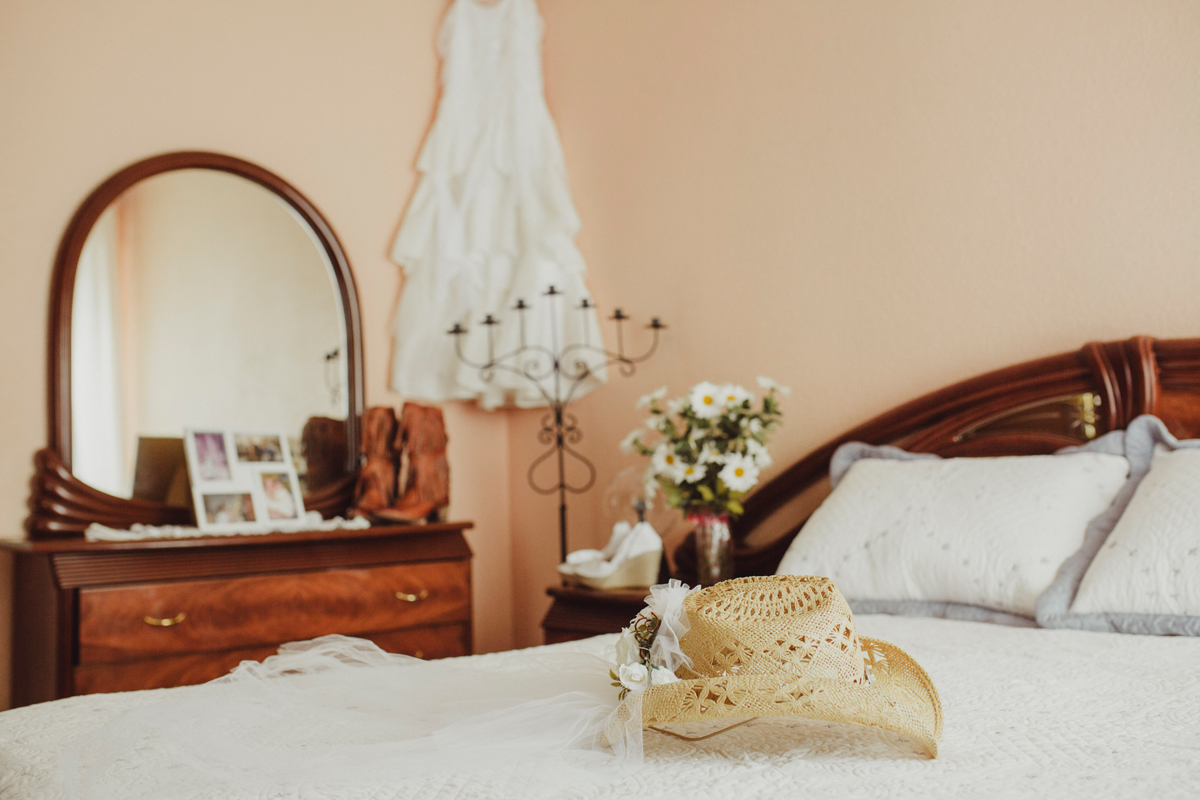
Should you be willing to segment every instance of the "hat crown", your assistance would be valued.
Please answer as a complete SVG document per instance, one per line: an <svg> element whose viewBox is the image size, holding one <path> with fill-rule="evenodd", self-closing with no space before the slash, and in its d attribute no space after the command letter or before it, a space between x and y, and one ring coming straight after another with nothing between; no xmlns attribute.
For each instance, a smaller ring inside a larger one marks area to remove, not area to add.
<svg viewBox="0 0 1200 800"><path fill-rule="evenodd" d="M691 671L700 676L742 675L787 673L811 677L834 677L855 683L866 683L865 664L850 608L832 581L817 576L773 576L736 579L720 583L688 597L685 603L690 628L680 645L692 661Z"/></svg>

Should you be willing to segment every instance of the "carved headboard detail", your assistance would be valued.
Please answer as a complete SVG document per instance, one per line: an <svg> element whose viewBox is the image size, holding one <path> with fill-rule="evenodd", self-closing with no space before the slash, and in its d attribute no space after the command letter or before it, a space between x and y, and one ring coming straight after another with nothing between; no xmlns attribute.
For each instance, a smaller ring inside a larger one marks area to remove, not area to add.
<svg viewBox="0 0 1200 800"><path fill-rule="evenodd" d="M737 575L772 574L787 548L813 510L828 493L828 469L833 452L847 441L897 445L910 450L949 456L989 456L1045 454L1124 427L1135 417L1149 412L1162 418L1173 434L1184 439L1200 436L1200 339L1161 340L1140 336L1123 341L1090 343L1079 350L1007 367L943 388L892 409L830 441L783 471L746 499L746 512L733 526ZM684 575L693 561L690 537L677 554L677 566Z"/></svg>

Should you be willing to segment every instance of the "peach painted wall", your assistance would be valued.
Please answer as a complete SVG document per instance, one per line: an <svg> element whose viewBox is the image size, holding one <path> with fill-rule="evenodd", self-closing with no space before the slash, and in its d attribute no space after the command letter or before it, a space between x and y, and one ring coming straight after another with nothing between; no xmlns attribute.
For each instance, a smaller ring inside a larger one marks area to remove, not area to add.
<svg viewBox="0 0 1200 800"><path fill-rule="evenodd" d="M432 116L437 90L436 31L446 0L357 0L351 4L309 0L209 0L199 3L123 0L90 4L63 0L11 0L0 5L0 243L0 410L0 536L20 537L33 451L45 444L44 386L46 310L51 267L58 240L74 208L95 185L124 165L154 153L191 148L222 151L260 163L299 187L326 215L346 249L358 283L365 336L367 401L376 404L401 402L387 387L390 318L400 289L399 271L387 259L387 250L414 182L413 160ZM469 536L475 552L476 646L483 651L511 646L511 561L506 419L462 407L448 409L454 516L475 519L478 527ZM7 706L9 561L0 559L0 708Z"/></svg>
<svg viewBox="0 0 1200 800"><path fill-rule="evenodd" d="M587 453L598 460L601 487L634 458L618 455L615 445L641 418L632 406L639 395L667 383L674 394L703 379L744 383L763 373L795 388L773 451L782 466L841 431L906 399L988 369L1078 347L1086 341L1145 333L1163 337L1200 335L1200 5L1189 0L1136 3L1086 0L875 0L864 2L773 0L545 0L547 94L561 134L583 229L579 242L597 299L608 308L618 302L639 315L661 314L671 326L661 353L632 379L617 379L578 405ZM536 453L534 413L516 414L511 430L518 642L535 643L556 556L555 503L526 491L520 473ZM601 543L597 491L571 503L572 547Z"/></svg>

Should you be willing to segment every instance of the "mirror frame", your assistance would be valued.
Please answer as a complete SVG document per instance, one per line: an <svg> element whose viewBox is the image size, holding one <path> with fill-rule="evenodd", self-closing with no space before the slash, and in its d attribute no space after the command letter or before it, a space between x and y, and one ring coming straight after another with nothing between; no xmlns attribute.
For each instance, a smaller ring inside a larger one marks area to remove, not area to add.
<svg viewBox="0 0 1200 800"><path fill-rule="evenodd" d="M35 456L36 471L26 528L32 538L79 537L92 521L125 528L130 524L191 524L191 510L112 496L88 486L72 475L71 338L74 287L79 258L95 222L114 200L138 182L163 173L187 169L207 169L233 174L254 182L282 199L307 223L332 267L344 322L347 406L346 476L337 483L305 497L306 508L330 517L343 513L350 504L359 464L359 428L363 405L363 364L361 323L356 286L347 257L333 229L313 204L291 184L263 167L232 156L206 151L181 151L152 156L119 170L93 190L76 210L64 232L55 259L50 290L47 403L48 445Z"/></svg>

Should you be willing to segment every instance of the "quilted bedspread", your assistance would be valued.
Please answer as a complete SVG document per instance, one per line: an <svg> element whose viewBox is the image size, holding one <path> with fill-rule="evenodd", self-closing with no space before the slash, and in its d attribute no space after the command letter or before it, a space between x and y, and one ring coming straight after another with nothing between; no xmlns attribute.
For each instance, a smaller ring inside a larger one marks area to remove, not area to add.
<svg viewBox="0 0 1200 800"><path fill-rule="evenodd" d="M640 770L610 782L579 785L566 798L786 798L915 798L1026 797L1103 799L1200 797L1200 639L1017 628L940 619L875 616L858 617L859 632L899 644L924 666L940 691L946 721L938 760L915 759L895 737L864 729L795 720L757 720L710 739L693 743L647 731L645 742L646 763ZM66 798L57 763L64 743L121 712L183 689L79 697L0 713L0 798ZM261 800L285 796L291 800L381 800L452 798L495 800L521 797L520 786L510 777L477 775L345 791L332 790L268 795L222 792L230 800ZM471 657L477 666L512 667L537 649ZM613 637L598 637L553 648L600 653Z"/></svg>

